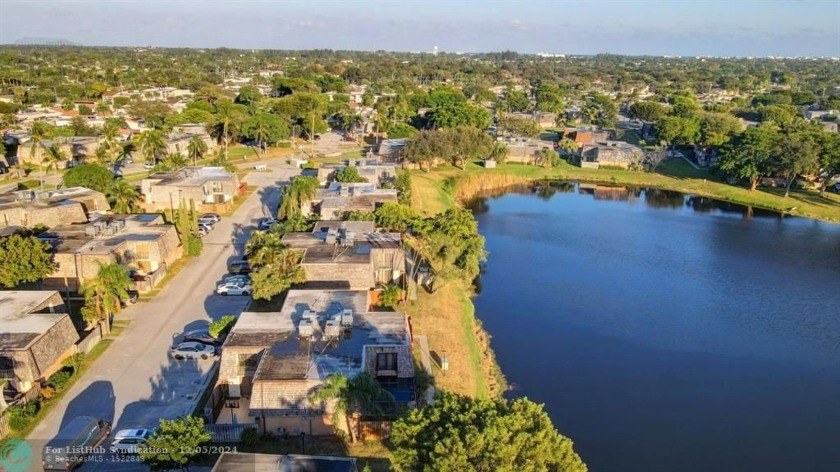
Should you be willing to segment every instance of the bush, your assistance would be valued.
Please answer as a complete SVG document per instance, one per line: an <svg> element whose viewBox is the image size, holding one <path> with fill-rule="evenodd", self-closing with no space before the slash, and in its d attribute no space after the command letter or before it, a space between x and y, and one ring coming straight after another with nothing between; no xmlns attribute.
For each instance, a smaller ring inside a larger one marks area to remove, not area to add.
<svg viewBox="0 0 840 472"><path fill-rule="evenodd" d="M391 308L395 308L400 302L402 294L402 290L398 286L393 284L389 284L381 294L379 300L379 306Z"/></svg>
<svg viewBox="0 0 840 472"><path fill-rule="evenodd" d="M55 396L56 392L55 388L54 388L50 386L45 386L41 391L41 397L45 400L50 400Z"/></svg>
<svg viewBox="0 0 840 472"><path fill-rule="evenodd" d="M31 402L24 405L16 405L8 408L9 423L12 429L19 431L25 428L29 423L32 417L36 415L40 409L40 405L39 402Z"/></svg>
<svg viewBox="0 0 840 472"><path fill-rule="evenodd" d="M411 176L407 171L400 171L396 180L396 188L398 192L398 202L403 205L410 206L412 197Z"/></svg>
<svg viewBox="0 0 840 472"><path fill-rule="evenodd" d="M242 444L249 447L254 447L258 445L261 439L259 434L256 428L250 427L243 430L240 437Z"/></svg>
<svg viewBox="0 0 840 472"><path fill-rule="evenodd" d="M226 315L220 319L210 324L209 329L209 334L215 338L219 338L227 334L232 328L236 320L236 317L232 315Z"/></svg>
<svg viewBox="0 0 840 472"><path fill-rule="evenodd" d="M187 237L185 248L188 255L195 257L199 256L203 250L203 241L199 238L191 235Z"/></svg>
<svg viewBox="0 0 840 472"><path fill-rule="evenodd" d="M69 369L64 368L53 374L48 380L47 385L57 390L62 390L70 380L73 374Z"/></svg>
<svg viewBox="0 0 840 472"><path fill-rule="evenodd" d="M40 185L40 181L36 180L32 179L34 180L28 180L20 182L17 185L17 190L29 190L34 188L38 188Z"/></svg>

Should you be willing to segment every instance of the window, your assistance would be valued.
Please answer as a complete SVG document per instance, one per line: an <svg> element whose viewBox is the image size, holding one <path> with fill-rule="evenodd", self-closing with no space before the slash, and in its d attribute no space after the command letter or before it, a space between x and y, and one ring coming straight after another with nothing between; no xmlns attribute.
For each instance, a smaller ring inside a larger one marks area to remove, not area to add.
<svg viewBox="0 0 840 472"><path fill-rule="evenodd" d="M376 353L376 370L377 374L390 375L396 375L397 367L397 353Z"/></svg>

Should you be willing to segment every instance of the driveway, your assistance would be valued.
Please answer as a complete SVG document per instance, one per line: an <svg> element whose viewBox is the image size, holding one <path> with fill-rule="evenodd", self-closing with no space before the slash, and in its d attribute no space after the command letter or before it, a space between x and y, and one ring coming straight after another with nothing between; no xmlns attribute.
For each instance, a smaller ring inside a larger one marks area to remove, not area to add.
<svg viewBox="0 0 840 472"><path fill-rule="evenodd" d="M103 418L113 422L115 433L118 429L155 427L160 419L190 414L209 379L207 375L216 361L174 360L168 353L175 334L202 326L229 314L239 315L245 308L250 298L236 296L224 297L214 294L215 285L227 271L227 261L240 253L260 217L275 212L279 202L279 187L270 184L289 178L273 170L248 181L262 184L231 217L223 218L206 237L203 254L192 261L154 299L140 302L124 311L118 318L131 321L126 329L63 398L27 439L36 454L32 465L40 465L41 450L45 442L54 437L61 427L76 416L87 415ZM106 462L84 464L81 470L146 470L143 466Z"/></svg>

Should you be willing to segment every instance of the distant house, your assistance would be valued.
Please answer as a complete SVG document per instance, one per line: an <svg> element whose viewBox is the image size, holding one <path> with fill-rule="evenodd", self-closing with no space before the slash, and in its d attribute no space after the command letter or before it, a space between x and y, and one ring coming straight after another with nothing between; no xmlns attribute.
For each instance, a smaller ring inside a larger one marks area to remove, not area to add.
<svg viewBox="0 0 840 472"><path fill-rule="evenodd" d="M148 211L158 211L173 208L179 208L183 200L188 206L191 200L198 211L224 211L243 190L236 174L228 172L220 167L188 167L172 172L157 172L142 180L141 185L141 191L144 197L143 207Z"/></svg>
<svg viewBox="0 0 840 472"><path fill-rule="evenodd" d="M348 183L332 182L328 188L318 190L314 199L308 204L308 208L303 209L304 214L316 213L326 220L339 220L346 212L357 211L373 212L385 202L398 202L396 189L381 189L374 183Z"/></svg>
<svg viewBox="0 0 840 472"><path fill-rule="evenodd" d="M405 147L408 143L408 139L386 139L381 142L377 151L377 155L387 162L400 162L403 158Z"/></svg>
<svg viewBox="0 0 840 472"><path fill-rule="evenodd" d="M6 154L10 164L17 165L28 163L38 165L42 164L48 149L57 146L68 159L57 164L64 168L83 163L86 158L94 155L96 148L103 142L101 137L61 137L50 140L44 140L39 143L33 143L29 132L14 132L10 131L5 133L4 140L9 147Z"/></svg>
<svg viewBox="0 0 840 472"><path fill-rule="evenodd" d="M188 156L189 144L196 135L206 144L208 150L216 149L217 145L216 141L203 129L198 132L174 133L167 135L166 144L166 150L168 154L180 153L186 157ZM192 126L187 129L193 129Z"/></svg>
<svg viewBox="0 0 840 472"><path fill-rule="evenodd" d="M597 168L605 166L627 168L636 163L640 163L644 154L644 149L625 142L617 141L605 141L592 144L587 144L583 146L580 152L580 166L584 168Z"/></svg>
<svg viewBox="0 0 840 472"><path fill-rule="evenodd" d="M25 392L32 388L37 382L45 380L60 368L64 360L74 353L74 344L80 339L61 297L57 291L0 291L0 380L8 380L17 392Z"/></svg>
<svg viewBox="0 0 840 472"><path fill-rule="evenodd" d="M582 128L578 129L572 128L566 128L563 133L563 138L572 140L580 146L601 142L607 141L613 138L613 132L609 130L591 129L586 129Z"/></svg>
<svg viewBox="0 0 840 472"><path fill-rule="evenodd" d="M113 215L101 218L89 224L79 224L54 227L38 236L42 240L50 243L53 248L54 260L58 266L55 272L46 278L43 283L47 288L77 290L87 280L97 275L99 263L106 264L115 262L136 270L142 277L134 283L139 291L148 291L158 283L166 272L166 268L182 256L182 249L177 231L173 225L165 224L161 214L131 214L127 215Z"/></svg>
<svg viewBox="0 0 840 472"><path fill-rule="evenodd" d="M91 213L103 213L110 210L107 198L100 192L81 187L73 187L56 190L44 191L25 190L0 195L0 227L17 226L32 228L39 225L50 227L80 223L86 223Z"/></svg>
<svg viewBox="0 0 840 472"><path fill-rule="evenodd" d="M345 429L343 422L334 425L331 417L332 407L328 402L312 402L310 397L330 374L342 374L352 377L366 371L392 393L398 402L414 405L414 368L411 349L411 332L406 314L397 312L369 312L368 291L326 290L290 290L279 312L246 312L241 314L223 345L217 386L225 397L238 399L237 421L243 423L254 422L261 433L323 435L333 434L333 428ZM225 408L217 408L218 414L214 420L219 423L230 423L235 420Z"/></svg>
<svg viewBox="0 0 840 472"><path fill-rule="evenodd" d="M545 129L556 127L557 115L554 113L538 111L533 112L516 112L510 113L506 116L513 118L533 120L542 128Z"/></svg>
<svg viewBox="0 0 840 472"><path fill-rule="evenodd" d="M355 458L349 457L316 456L302 455L278 455L231 452L223 452L210 472L347 472L358 472Z"/></svg>
<svg viewBox="0 0 840 472"><path fill-rule="evenodd" d="M396 166L392 163L381 163L376 160L350 160L342 164L325 164L318 168L317 172L317 177L322 186L334 180L336 172L347 167L356 167L361 177L365 178L367 182L376 184L380 187L384 185L394 185L396 181Z"/></svg>
<svg viewBox="0 0 840 472"><path fill-rule="evenodd" d="M370 221L318 221L311 233L286 233L281 240L290 247L304 251L302 264L308 282L334 283L336 286L354 289L371 289L377 286L399 282L405 274L405 256L401 243L401 235L397 233L381 233L375 231L374 223Z"/></svg>

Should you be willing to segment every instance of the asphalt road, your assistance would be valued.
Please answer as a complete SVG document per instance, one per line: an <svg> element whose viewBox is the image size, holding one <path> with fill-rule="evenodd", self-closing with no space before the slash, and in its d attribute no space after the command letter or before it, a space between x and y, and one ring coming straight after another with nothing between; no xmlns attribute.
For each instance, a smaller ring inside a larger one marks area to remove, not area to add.
<svg viewBox="0 0 840 472"><path fill-rule="evenodd" d="M55 436L62 426L77 416L88 415L106 419L112 422L114 432L123 429L156 427L160 418L172 418L192 412L205 384L209 379L206 375L216 360L175 360L168 354L175 334L204 326L224 315L241 313L250 298L238 296L223 297L214 293L216 284L226 272L228 259L238 255L260 218L276 211L280 193L278 186L296 172L290 169L279 169L280 164L273 163L269 172L254 172L244 180L259 187L231 217L222 219L204 240L205 244L203 254L192 261L153 299L139 302L125 310L117 318L131 321L125 330L62 399L26 440L34 450L33 470L39 469L43 444ZM83 471L148 470L138 464L91 463L81 466Z"/></svg>

